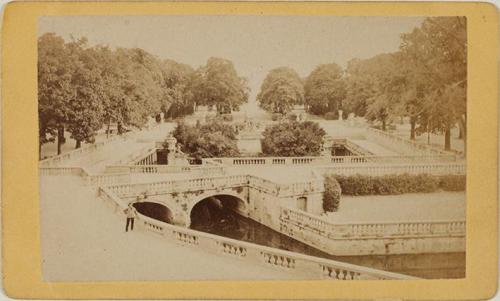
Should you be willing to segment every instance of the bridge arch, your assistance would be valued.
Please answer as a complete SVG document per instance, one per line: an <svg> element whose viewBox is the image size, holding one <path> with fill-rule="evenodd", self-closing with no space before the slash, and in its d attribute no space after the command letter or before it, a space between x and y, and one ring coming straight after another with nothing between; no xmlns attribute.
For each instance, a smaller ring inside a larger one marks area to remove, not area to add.
<svg viewBox="0 0 500 301"><path fill-rule="evenodd" d="M214 193L212 192L197 197L195 201L191 202L187 209L186 216L186 226L190 228L192 221L193 223L193 218L196 219L197 210L199 210L199 207L203 205L211 204L211 206L216 206L231 210L246 217L248 211L247 204L237 193L229 192Z"/></svg>
<svg viewBox="0 0 500 301"><path fill-rule="evenodd" d="M173 224L173 211L168 207L164 203L153 200L147 199L149 200L138 201L133 203L134 208L141 214L146 216L166 223Z"/></svg>

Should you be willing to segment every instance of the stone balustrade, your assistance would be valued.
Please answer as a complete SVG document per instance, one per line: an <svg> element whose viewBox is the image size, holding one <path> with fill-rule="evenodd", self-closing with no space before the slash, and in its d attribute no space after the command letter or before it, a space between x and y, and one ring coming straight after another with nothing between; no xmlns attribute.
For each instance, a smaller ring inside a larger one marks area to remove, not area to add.
<svg viewBox="0 0 500 301"><path fill-rule="evenodd" d="M287 184L278 184L268 180L249 175L233 175L229 176L223 176L196 178L190 179L176 180L134 184L110 185L108 189L121 197L127 197L134 196L141 193L145 193L151 195L212 189L218 189L249 186L250 187L264 191L273 195L280 196L300 195L309 192L323 192L324 188L322 179L315 179L306 182Z"/></svg>
<svg viewBox="0 0 500 301"><path fill-rule="evenodd" d="M150 173L154 174L159 173L192 173L198 175L223 175L225 170L223 166L217 165L189 165L185 166L179 165L180 166L168 165L113 165L111 166L106 166L105 173L115 173L119 172L138 173Z"/></svg>
<svg viewBox="0 0 500 301"><path fill-rule="evenodd" d="M81 176L87 185L97 186L114 184L125 183L130 183L130 173L124 173L102 174L92 174L85 169L80 167L40 167L39 169L40 175L45 176L62 176L66 175L77 176Z"/></svg>
<svg viewBox="0 0 500 301"><path fill-rule="evenodd" d="M342 164L328 165L317 167L317 170L324 174L347 175L354 175L359 174L375 176L393 174L420 174L443 175L462 175L466 174L466 164L461 162L452 162L448 163L434 162L428 163L415 163L393 164L379 164L375 163L355 164Z"/></svg>
<svg viewBox="0 0 500 301"><path fill-rule="evenodd" d="M292 272L302 276L306 279L353 280L368 280L389 279L410 280L419 278L409 276L350 264L337 261L319 258L249 243L176 226L153 219L138 213L137 221L137 225L146 230L151 231L160 235L167 239L189 247L198 248L203 251L218 254L239 260L243 260L251 264L255 264L274 269Z"/></svg>
<svg viewBox="0 0 500 301"><path fill-rule="evenodd" d="M435 236L442 237L454 237L452 236L465 237L466 225L465 220L437 221L394 222L381 222L345 223L333 222L325 218L294 209L281 207L281 211L280 220L286 224L290 223L300 227L306 231L310 231L330 239L355 239L378 238L398 238L421 237L431 237Z"/></svg>
<svg viewBox="0 0 500 301"><path fill-rule="evenodd" d="M409 155L379 156L374 155L368 156L331 156L329 161L333 164L347 164L370 163L382 163L386 164L401 163L417 163L440 162L457 162L459 158L452 154L445 155Z"/></svg>
<svg viewBox="0 0 500 301"><path fill-rule="evenodd" d="M368 127L367 130L367 136L376 138L378 142L379 141L385 141L392 145L399 145L404 148L408 148L415 152L423 153L427 154L446 155L448 154L461 155L461 153L456 151L446 151L439 148L431 145L423 144L410 140L401 137L388 132Z"/></svg>
<svg viewBox="0 0 500 301"><path fill-rule="evenodd" d="M112 142L129 139L134 139L139 138L143 131L133 131L131 132L124 133L121 135L113 135L109 137L102 141L97 142L90 144L85 144L80 148L51 157L44 159L39 161L39 166L43 167L56 166L67 161L90 153L98 150Z"/></svg>
<svg viewBox="0 0 500 301"><path fill-rule="evenodd" d="M80 167L40 167L39 170L39 174L43 176L65 176L63 175L79 176L86 175L83 173L85 173L84 169Z"/></svg>
<svg viewBox="0 0 500 301"><path fill-rule="evenodd" d="M341 164L381 163L385 164L398 163L416 163L439 162L457 162L458 160L455 154L432 154L430 155L397 155L383 156L371 155L349 156L335 156L289 157L233 157L217 158L203 159L204 164L216 163L228 166L244 166L248 165L257 166L289 166L314 165Z"/></svg>

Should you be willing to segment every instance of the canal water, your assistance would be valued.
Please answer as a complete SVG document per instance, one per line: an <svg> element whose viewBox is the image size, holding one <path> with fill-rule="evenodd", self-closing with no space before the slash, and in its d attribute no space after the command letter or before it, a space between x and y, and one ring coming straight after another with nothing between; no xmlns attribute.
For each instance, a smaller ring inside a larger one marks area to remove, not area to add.
<svg viewBox="0 0 500 301"><path fill-rule="evenodd" d="M465 278L465 253L444 253L422 254L388 255L339 256L331 255L282 234L248 218L243 217L230 210L207 203L200 208L192 220L191 228L196 230L252 243L322 258L330 259L378 269L429 279L452 278Z"/></svg>

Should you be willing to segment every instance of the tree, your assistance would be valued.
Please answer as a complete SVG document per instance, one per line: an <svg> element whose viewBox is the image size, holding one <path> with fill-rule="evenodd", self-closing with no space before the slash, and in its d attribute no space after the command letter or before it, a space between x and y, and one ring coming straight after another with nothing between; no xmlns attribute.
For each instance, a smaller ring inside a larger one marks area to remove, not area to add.
<svg viewBox="0 0 500 301"><path fill-rule="evenodd" d="M326 133L317 123L309 121L304 122L290 121L277 124L270 127L266 128L262 135L264 136L261 141L263 154L270 156L315 156L320 155L323 139Z"/></svg>
<svg viewBox="0 0 500 301"><path fill-rule="evenodd" d="M336 112L342 108L342 101L344 100L346 92L345 86L345 82L343 78L343 71L341 67L336 64L332 63L317 66L306 79L304 86L304 98L309 111L314 114L323 114L327 112Z"/></svg>
<svg viewBox="0 0 500 301"><path fill-rule="evenodd" d="M259 105L265 110L274 113L279 113L284 115L291 111L294 105L304 103L304 90L302 82L298 74L293 69L286 67L280 67L270 71L264 80L257 98Z"/></svg>
<svg viewBox="0 0 500 301"><path fill-rule="evenodd" d="M348 91L345 103L345 107L351 112L354 112L373 122L377 121L381 123L383 131L387 126L395 116L400 116L403 112L403 104L401 100L401 95L405 92L407 81L405 76L400 69L400 60L398 52L389 54L382 54L366 60L355 60L350 62L347 71L347 81Z"/></svg>
<svg viewBox="0 0 500 301"><path fill-rule="evenodd" d="M333 212L337 211L340 203L341 193L341 187L339 183L333 175L327 175L324 179L324 187L325 189L323 193L323 210L326 212Z"/></svg>
<svg viewBox="0 0 500 301"><path fill-rule="evenodd" d="M214 121L213 122L200 126L191 126L181 122L177 126L173 131L173 135L177 140L180 145L183 152L188 154L195 159L218 157L231 157L238 156L239 153L236 142L236 134L234 129L229 125Z"/></svg>
<svg viewBox="0 0 500 301"><path fill-rule="evenodd" d="M57 136L57 154L61 154L61 146L64 140L64 127L68 120L68 111L67 102L75 96L74 91L71 86L72 74L74 70L74 59L71 57L63 39L52 33L46 33L38 39L38 102L39 124L39 156L41 156L41 146L45 143L54 141Z"/></svg>
<svg viewBox="0 0 500 301"><path fill-rule="evenodd" d="M195 104L193 96L187 88L189 82L193 76L194 70L188 65L178 63L172 60L164 60L162 67L164 84L163 85L165 94L161 109L165 116L172 118L183 116L193 113Z"/></svg>
<svg viewBox="0 0 500 301"><path fill-rule="evenodd" d="M415 29L410 33L402 35L401 51L405 60L411 68L413 77L421 79L425 86L422 97L426 101L422 103L422 112L417 119L421 128L426 128L427 131L436 131L444 133L445 150L449 150L451 146L451 128L454 124L458 123L464 135L466 134L466 97L467 75L467 44L466 21L465 17L430 17L425 19L421 27Z"/></svg>
<svg viewBox="0 0 500 301"><path fill-rule="evenodd" d="M232 62L225 59L212 57L208 59L207 64L197 69L191 79L188 87L191 100L197 104L212 106L216 107L218 113L229 113L234 110L238 110L241 104L247 102L248 98L248 89L246 79L238 75Z"/></svg>
<svg viewBox="0 0 500 301"><path fill-rule="evenodd" d="M82 141L91 143L95 141L95 134L102 126L104 90L99 63L96 57L94 49L86 47L86 38L69 43L67 46L73 57L75 67L72 74L71 86L75 96L66 103L68 111L67 130L71 133L71 137L76 140L76 148L80 147Z"/></svg>

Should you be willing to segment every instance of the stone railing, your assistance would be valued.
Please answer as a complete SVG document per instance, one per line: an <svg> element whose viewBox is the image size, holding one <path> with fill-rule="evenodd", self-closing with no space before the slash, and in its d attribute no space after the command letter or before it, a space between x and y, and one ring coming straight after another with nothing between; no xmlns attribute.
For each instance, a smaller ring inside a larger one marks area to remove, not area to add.
<svg viewBox="0 0 500 301"><path fill-rule="evenodd" d="M158 234L169 240L185 246L196 248L208 252L241 260L266 267L303 275L305 279L356 280L398 279L403 280L419 279L414 277L355 265L291 252L263 246L193 230L165 223L138 213L136 225L144 229ZM117 214L122 215L128 205L107 187L99 187L98 192L101 199Z"/></svg>
<svg viewBox="0 0 500 301"><path fill-rule="evenodd" d="M176 226L153 219L138 213L138 220L137 224L144 229L160 234L164 238L182 245L195 248L222 256L239 259L254 265L258 265L283 271L295 273L299 275L303 275L304 279L358 280L398 279L405 280L417 279L419 278L409 276L355 265L331 260L323 259L245 242Z"/></svg>
<svg viewBox="0 0 500 301"><path fill-rule="evenodd" d="M51 157L44 159L39 161L39 166L46 167L55 166L65 161L79 157L90 153L100 149L110 143L117 141L129 139L134 139L140 136L143 131L131 131L133 132L128 132L121 135L113 135L105 139L105 140L90 144L85 144L80 148Z"/></svg>
<svg viewBox="0 0 500 301"><path fill-rule="evenodd" d="M218 158L204 159L204 163L210 161L216 162L225 165L232 165L236 166L245 165L293 165L316 164L323 164L328 163L328 157L226 157L224 158Z"/></svg>
<svg viewBox="0 0 500 301"><path fill-rule="evenodd" d="M106 166L105 173L114 173L119 172L126 173L192 173L198 175L220 175L224 174L224 167L220 165L210 165L190 165L184 166L162 165L116 165Z"/></svg>
<svg viewBox="0 0 500 301"><path fill-rule="evenodd" d="M368 156L330 156L330 162L334 164L344 164L367 163L382 163L386 164L399 163L413 163L436 162L455 162L459 160L454 154L449 154L447 155L406 155L384 156L374 156L376 155Z"/></svg>
<svg viewBox="0 0 500 301"><path fill-rule="evenodd" d="M338 144L342 145L352 153L358 156L370 156L374 154L371 152L361 147L347 138L332 138L331 141L332 142L332 146L336 144Z"/></svg>
<svg viewBox="0 0 500 301"><path fill-rule="evenodd" d="M367 136L368 138L372 137L379 142L382 141L388 142L387 143L396 147L401 151L401 149L408 149L421 153L430 154L443 155L456 154L454 155L460 154L460 152L450 151L446 151L434 146L420 143L400 137L385 131L380 130L368 127L367 130Z"/></svg>
<svg viewBox="0 0 500 301"><path fill-rule="evenodd" d="M81 177L87 185L98 186L104 185L119 184L130 183L130 173L124 173L102 174L92 174L84 168L78 167L40 167L39 170L40 175L45 176L62 176L66 175L77 176Z"/></svg>
<svg viewBox="0 0 500 301"><path fill-rule="evenodd" d="M83 168L79 167L40 167L39 170L39 174L43 176L62 176L66 175L77 176L87 176L86 172Z"/></svg>
<svg viewBox="0 0 500 301"><path fill-rule="evenodd" d="M465 236L466 224L464 220L436 221L395 222L381 222L345 223L333 222L319 216L313 215L306 212L290 208L285 208L281 208L280 220L285 223L289 223L300 227L307 231L310 231L322 236L332 239L355 239L378 238L388 238L429 237L437 236L442 237Z"/></svg>
<svg viewBox="0 0 500 301"><path fill-rule="evenodd" d="M155 182L136 184L125 184L111 185L107 187L112 192L121 197L129 197L144 193L148 195L153 195L177 192L184 192L202 190L219 189L239 187L250 187L261 190L273 195L280 196L300 195L305 193L314 192L320 193L324 190L323 179L315 179L306 182L287 184L278 184L268 180L253 176L247 175L232 175L230 176L223 176L176 180Z"/></svg>
<svg viewBox="0 0 500 301"><path fill-rule="evenodd" d="M240 187L243 186L248 185L248 181L247 176L241 175L235 175L237 176L214 177L198 178L181 180L177 180L153 182L138 184L133 184L113 185L108 187L109 190L121 197L134 196L140 193L147 193L148 195L161 194L175 192L183 192L201 190L220 188Z"/></svg>
<svg viewBox="0 0 500 301"><path fill-rule="evenodd" d="M112 208L113 212L116 213L123 213L124 211L128 206L128 204L127 204L123 201L111 191L105 187L99 187L98 190L98 195L105 203L108 207Z"/></svg>
<svg viewBox="0 0 500 301"><path fill-rule="evenodd" d="M457 174L462 175L466 174L466 164L457 162L445 163L439 163L416 163L394 164L379 164L375 163L357 164L347 164L327 165L316 168L324 174L349 175L361 174L366 175L371 175L375 176L379 175L398 174L421 174L442 175Z"/></svg>
<svg viewBox="0 0 500 301"><path fill-rule="evenodd" d="M411 163L434 162L454 162L458 160L454 154L440 154L438 155L408 155L380 156L372 155L350 156L322 156L300 157L229 157L219 158L203 159L203 164L216 163L228 166L244 166L248 165L257 166L286 166L317 165L325 165L330 163L335 164L374 163Z"/></svg>

